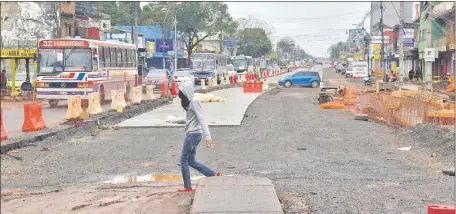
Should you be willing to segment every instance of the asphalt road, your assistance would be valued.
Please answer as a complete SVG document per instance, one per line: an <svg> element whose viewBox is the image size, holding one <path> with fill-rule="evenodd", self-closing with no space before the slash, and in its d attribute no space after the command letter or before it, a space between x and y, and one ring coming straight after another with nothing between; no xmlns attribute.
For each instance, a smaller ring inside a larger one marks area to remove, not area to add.
<svg viewBox="0 0 456 214"><path fill-rule="evenodd" d="M335 110L318 109L317 100L318 89L304 88L292 88L273 91L259 97L248 109L247 116L240 127L211 128L211 133L217 145L210 150L200 145L197 158L209 166L226 174L238 174L264 176L273 180L286 211L292 213L426 213L428 204L452 204L454 200L454 177L443 176L440 171L441 164L419 150L402 151L396 150L410 140L407 136L397 135L395 131L381 124L368 122L354 121L352 113ZM36 147L27 147L12 155L23 157L21 162L7 156L2 156L1 174L2 188L39 189L60 186L97 185L118 175L144 175L153 173L180 174L179 157L183 139L183 128L126 129L102 131L98 136L92 136L88 133L78 133L63 139L50 138L38 143ZM330 78L336 75L327 70L324 77ZM47 147L49 151L39 151L43 147ZM191 175L198 175L194 170Z"/></svg>

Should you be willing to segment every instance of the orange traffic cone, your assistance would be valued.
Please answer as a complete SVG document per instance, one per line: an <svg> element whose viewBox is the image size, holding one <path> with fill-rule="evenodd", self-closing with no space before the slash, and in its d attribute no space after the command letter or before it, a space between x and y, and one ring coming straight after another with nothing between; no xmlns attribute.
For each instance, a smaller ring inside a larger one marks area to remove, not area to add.
<svg viewBox="0 0 456 214"><path fill-rule="evenodd" d="M168 94L168 83L166 82L162 84L161 93L161 97L167 96L165 95Z"/></svg>
<svg viewBox="0 0 456 214"><path fill-rule="evenodd" d="M23 121L22 131L25 132L37 131L38 129L36 122L35 114L35 110L33 106L33 103L27 103L25 104L24 105L24 123Z"/></svg>
<svg viewBox="0 0 456 214"><path fill-rule="evenodd" d="M172 82L172 86L171 93L172 96L177 96L178 90L178 84L176 82Z"/></svg>

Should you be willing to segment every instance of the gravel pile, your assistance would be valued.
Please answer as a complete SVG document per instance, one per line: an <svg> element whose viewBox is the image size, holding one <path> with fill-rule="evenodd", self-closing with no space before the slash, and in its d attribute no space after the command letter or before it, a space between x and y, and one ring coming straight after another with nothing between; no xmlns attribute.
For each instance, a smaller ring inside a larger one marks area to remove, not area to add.
<svg viewBox="0 0 456 214"><path fill-rule="evenodd" d="M455 135L453 127L443 128L437 125L430 123L421 123L413 128L409 129L402 129L402 135L412 138L410 141L412 146L424 152L429 154L430 156L434 155L444 166L454 167L454 149Z"/></svg>

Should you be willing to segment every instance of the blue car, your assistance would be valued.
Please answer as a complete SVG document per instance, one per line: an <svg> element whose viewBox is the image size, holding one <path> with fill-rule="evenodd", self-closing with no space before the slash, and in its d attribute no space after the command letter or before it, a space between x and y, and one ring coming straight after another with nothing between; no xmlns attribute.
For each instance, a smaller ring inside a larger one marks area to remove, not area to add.
<svg viewBox="0 0 456 214"><path fill-rule="evenodd" d="M313 88L318 88L320 84L320 76L318 72L312 71L303 71L297 70L296 72L279 80L278 84L287 88L288 88L294 85L301 86L310 86Z"/></svg>

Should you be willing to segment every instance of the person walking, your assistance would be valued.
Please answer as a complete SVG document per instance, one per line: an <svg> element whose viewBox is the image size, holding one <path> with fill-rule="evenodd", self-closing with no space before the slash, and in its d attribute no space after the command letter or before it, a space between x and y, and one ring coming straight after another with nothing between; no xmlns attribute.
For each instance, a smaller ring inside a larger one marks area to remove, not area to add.
<svg viewBox="0 0 456 214"><path fill-rule="evenodd" d="M211 137L207 123L204 116L200 101L194 97L194 85L188 82L181 85L177 96L181 99L181 105L186 112L185 138L180 159L181 170L184 183L184 188L178 190L178 192L190 192L193 190L191 185L190 172L189 166L195 169L207 177L214 176L221 176L221 172L216 172L199 162L195 161L196 149L201 140L204 138L207 147L210 148L215 145Z"/></svg>
<svg viewBox="0 0 456 214"><path fill-rule="evenodd" d="M4 90L7 89L7 83L6 70L4 69L2 69L0 76L0 89Z"/></svg>
<svg viewBox="0 0 456 214"><path fill-rule="evenodd" d="M408 74L409 78L409 80L413 80L414 73L413 69L411 69Z"/></svg>
<svg viewBox="0 0 456 214"><path fill-rule="evenodd" d="M418 67L416 71L416 81L421 81L422 77L421 67Z"/></svg>

